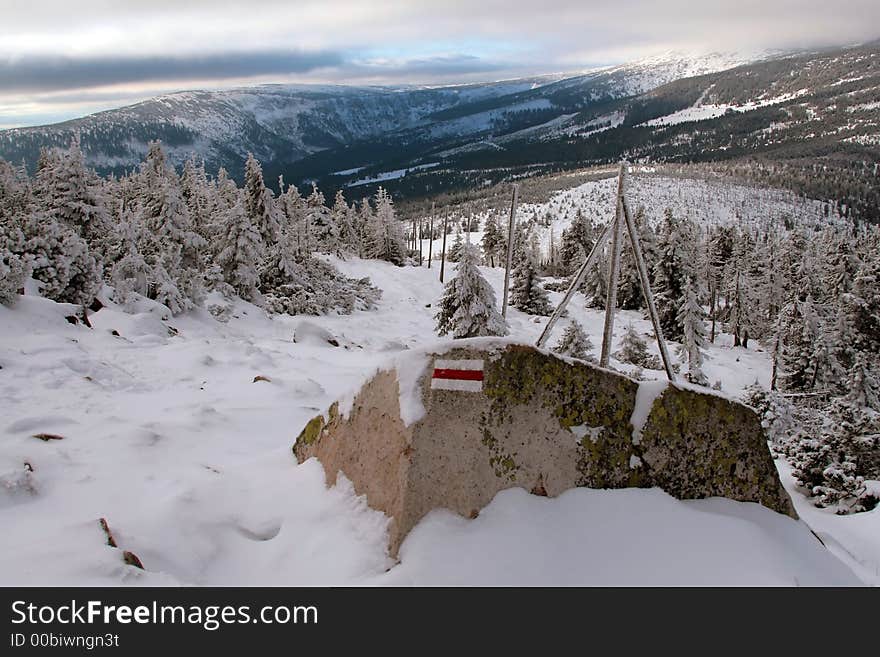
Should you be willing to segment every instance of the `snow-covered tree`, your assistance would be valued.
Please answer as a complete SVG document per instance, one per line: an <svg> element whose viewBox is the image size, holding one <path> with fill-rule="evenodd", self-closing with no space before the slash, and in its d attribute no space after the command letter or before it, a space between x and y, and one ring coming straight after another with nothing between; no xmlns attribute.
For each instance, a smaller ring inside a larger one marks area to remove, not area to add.
<svg viewBox="0 0 880 657"><path fill-rule="evenodd" d="M450 262L458 262L465 245L462 237L462 233L459 227L456 227L455 235L453 243L447 251L446 260Z"/></svg>
<svg viewBox="0 0 880 657"><path fill-rule="evenodd" d="M644 296L634 254L626 230L622 236L623 240L617 298L619 308L629 310L637 310L645 307ZM639 236L643 255L649 272L656 257L656 236L644 216L644 208L640 207L633 217Z"/></svg>
<svg viewBox="0 0 880 657"><path fill-rule="evenodd" d="M268 249L277 241L281 218L275 204L272 192L265 184L261 164L254 158L253 154L249 153L245 164L244 199L244 210L251 222L258 229L264 249Z"/></svg>
<svg viewBox="0 0 880 657"><path fill-rule="evenodd" d="M528 314L546 316L552 314L553 309L549 301L548 294L541 285L534 262L530 256L524 254L513 272L510 294L510 302L512 306Z"/></svg>
<svg viewBox="0 0 880 657"><path fill-rule="evenodd" d="M438 334L442 336L449 334L454 338L465 338L481 336L500 336L508 333L507 323L497 310L494 291L478 270L479 252L474 245L465 245L456 268L456 276L445 285L443 297L440 302L440 310L435 316Z"/></svg>
<svg viewBox="0 0 880 657"><path fill-rule="evenodd" d="M67 150L55 149L42 152L35 179L34 192L39 208L75 231L91 247L97 251L91 255L101 261L100 252L109 228L109 214L101 180L94 171L86 167L79 141L76 137Z"/></svg>
<svg viewBox="0 0 880 657"><path fill-rule="evenodd" d="M684 302L679 312L678 320L682 326L682 342L679 355L687 362L687 369L686 378L692 383L700 385L707 385L708 381L702 370L703 360L703 352L706 346L706 329L704 321L704 311L698 300L698 289L695 275L690 275L685 283L684 294Z"/></svg>
<svg viewBox="0 0 880 657"><path fill-rule="evenodd" d="M354 209L347 203L344 195L343 190L339 189L336 194L331 212L331 224L336 227L337 235L337 247L336 251L339 256L342 251L350 253L358 253L359 248L358 244L360 237L356 232L356 218Z"/></svg>
<svg viewBox="0 0 880 657"><path fill-rule="evenodd" d="M619 361L642 366L645 363L648 357L647 345L645 341L635 330L630 322L625 332L621 342L621 348L615 356Z"/></svg>
<svg viewBox="0 0 880 657"><path fill-rule="evenodd" d="M31 276L39 282L41 295L54 301L84 305L90 305L100 289L102 282L101 266L91 253L85 240L67 225L56 220L53 215L35 209L23 218L24 241L22 254L31 271Z"/></svg>
<svg viewBox="0 0 880 657"><path fill-rule="evenodd" d="M579 208L572 222L562 233L560 252L561 267L565 270L565 275L573 275L580 267L595 242L595 229L592 223Z"/></svg>
<svg viewBox="0 0 880 657"><path fill-rule="evenodd" d="M13 212L5 213L2 207L0 207L0 304L12 305L24 284L24 280L30 273L27 263L19 254L23 252L24 242L24 236L21 230L12 220Z"/></svg>
<svg viewBox="0 0 880 657"><path fill-rule="evenodd" d="M368 230L366 257L388 261L399 266L403 265L406 259L407 248L403 229L396 216L392 200L384 188L379 187L375 199L375 212L372 217Z"/></svg>
<svg viewBox="0 0 880 657"><path fill-rule="evenodd" d="M258 228L244 209L244 204L241 200L228 210L223 221L225 228L224 232L220 237L220 251L216 259L217 264L221 267L225 281L232 286L237 294L246 300L257 301L259 296L258 288L260 281L258 267L263 249L261 236Z"/></svg>
<svg viewBox="0 0 880 657"><path fill-rule="evenodd" d="M182 197L179 180L172 167L167 164L164 152L159 142L152 142L139 176L136 202L140 209L140 218L145 230L143 244L139 249L151 270L151 285L155 290L155 298L176 314L189 309L202 302L204 290L202 251L207 247L206 241L193 230L188 209Z"/></svg>
<svg viewBox="0 0 880 657"><path fill-rule="evenodd" d="M110 272L110 281L114 288L116 302L125 305L134 301L138 295L144 296L148 295L148 283L151 278L151 269L140 250L141 246L144 242L144 228L135 212L123 204L117 228L123 251L122 257L117 260Z"/></svg>
<svg viewBox="0 0 880 657"><path fill-rule="evenodd" d="M659 234L657 246L657 259L653 267L653 277L652 286L661 327L664 337L678 341L682 338L683 328L679 319L679 311L684 300L683 289L686 276L694 265L695 226L688 220L675 218L671 210L667 209Z"/></svg>
<svg viewBox="0 0 880 657"><path fill-rule="evenodd" d="M587 360L591 359L590 353L594 346L578 321L572 319L553 350L561 355L583 360Z"/></svg>
<svg viewBox="0 0 880 657"><path fill-rule="evenodd" d="M490 213L486 221L481 244L486 263L491 267L504 264L506 255L506 240L498 224L497 218L494 213ZM502 254L502 246L505 246L505 252Z"/></svg>

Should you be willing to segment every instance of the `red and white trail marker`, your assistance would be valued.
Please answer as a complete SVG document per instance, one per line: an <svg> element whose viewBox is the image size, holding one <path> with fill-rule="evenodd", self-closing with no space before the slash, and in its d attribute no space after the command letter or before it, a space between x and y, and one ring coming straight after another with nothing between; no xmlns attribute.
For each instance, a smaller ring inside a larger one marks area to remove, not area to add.
<svg viewBox="0 0 880 657"><path fill-rule="evenodd" d="M466 360L439 360L435 360L431 384L432 389L474 392L482 392L483 378L484 362L482 359Z"/></svg>

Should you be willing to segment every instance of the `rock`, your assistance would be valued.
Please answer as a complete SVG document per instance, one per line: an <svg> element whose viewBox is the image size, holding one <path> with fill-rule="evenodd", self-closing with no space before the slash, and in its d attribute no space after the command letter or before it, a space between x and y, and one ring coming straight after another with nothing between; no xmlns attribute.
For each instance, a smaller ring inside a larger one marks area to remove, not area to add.
<svg viewBox="0 0 880 657"><path fill-rule="evenodd" d="M59 435L46 433L39 433L34 435L31 437L39 439L45 442L53 441L58 440L62 440L65 438Z"/></svg>
<svg viewBox="0 0 880 657"><path fill-rule="evenodd" d="M120 337L120 333L115 329L112 329L111 331L111 335L118 337Z"/></svg>
<svg viewBox="0 0 880 657"><path fill-rule="evenodd" d="M392 367L382 370L361 388L346 418L341 417L338 404L309 421L292 449L300 462L317 456L331 486L342 471L371 507L389 515L389 550L394 556L407 533L430 510L443 506L466 517L487 505L499 490L517 486L541 495L556 496L573 487L612 488L658 486L681 500L723 496L736 500L758 502L775 511L796 517L791 501L780 482L757 414L741 403L688 387L667 386L655 399L636 439L632 422L640 383L581 361L568 362L528 346L480 339L458 340L438 352L398 355L399 367L418 372L429 361L413 390L404 390L404 398L417 395L425 409L424 417L408 425L402 420L398 372ZM482 388L470 386L473 391L432 389L433 360L483 360Z"/></svg>
<svg viewBox="0 0 880 657"><path fill-rule="evenodd" d="M133 552L129 551L123 551L123 561L128 565L144 570L144 567L140 559Z"/></svg>
<svg viewBox="0 0 880 657"><path fill-rule="evenodd" d="M270 381L272 380L267 377L260 375L254 377L253 382L254 383L262 381L263 382L272 382Z"/></svg>
<svg viewBox="0 0 880 657"><path fill-rule="evenodd" d="M90 305L89 308L92 312L97 312L104 308L104 305L100 299L95 298Z"/></svg>

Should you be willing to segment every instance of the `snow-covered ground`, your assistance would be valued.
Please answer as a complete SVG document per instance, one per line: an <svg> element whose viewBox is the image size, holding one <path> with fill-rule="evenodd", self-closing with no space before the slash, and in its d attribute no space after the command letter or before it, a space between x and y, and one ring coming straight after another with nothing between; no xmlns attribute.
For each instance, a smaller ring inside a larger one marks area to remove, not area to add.
<svg viewBox="0 0 880 657"><path fill-rule="evenodd" d="M425 518L404 542L397 565L386 555L386 516L369 508L345 480L328 490L318 462L296 463L290 447L305 422L337 398L351 393L377 366L400 351L436 341L432 316L441 292L437 268L398 268L383 262L352 260L336 263L348 276L368 276L385 292L377 310L346 317L270 317L254 305L239 303L229 323L220 323L204 310L166 319L156 306L132 316L111 305L91 315L92 329L65 321L72 307L24 296L14 309L0 307L0 521L6 529L0 545L0 585L76 585L579 584L707 584L838 585L880 582L880 511L841 518L816 509L796 491L792 495L806 522L797 522L756 505L720 499L679 502L659 490L573 490L555 499L533 497L516 488L502 492L472 521L439 509ZM708 351L707 375L734 394L756 379L767 383L767 353L731 347L727 335ZM535 341L544 323L509 309L513 338ZM571 309L599 348L602 314L585 309L578 294ZM120 551L108 547L97 519L105 517L121 549L133 551L145 565L144 572L123 563ZM630 321L645 334L649 325L636 313L623 312L616 323L618 337ZM500 299L503 270L483 268ZM340 346L325 342L318 327L333 333ZM44 442L32 437L41 432L64 437ZM809 530L808 523L829 547L825 549Z"/></svg>

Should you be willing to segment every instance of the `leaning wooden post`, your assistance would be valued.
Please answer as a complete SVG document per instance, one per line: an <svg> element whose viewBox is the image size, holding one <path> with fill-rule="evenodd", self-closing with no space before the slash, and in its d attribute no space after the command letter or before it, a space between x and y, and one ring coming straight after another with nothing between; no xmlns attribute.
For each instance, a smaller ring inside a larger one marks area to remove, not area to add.
<svg viewBox="0 0 880 657"><path fill-rule="evenodd" d="M630 243L635 259L641 283L642 290L653 326L656 338L668 379L674 382L675 376L662 332L658 315L655 304L645 261L636 225L630 214L624 197L622 203L623 213L630 239Z"/></svg>
<svg viewBox="0 0 880 657"><path fill-rule="evenodd" d="M439 279L442 284L444 280L445 263L446 249L447 224L448 222L448 209L444 213L443 230L442 244L441 259L441 266Z"/></svg>
<svg viewBox="0 0 880 657"><path fill-rule="evenodd" d="M510 212L508 238L506 266L505 272L504 285L502 309L502 317L506 317L506 313L508 302L510 270L512 266L513 248L515 224L515 214L518 195L518 184L513 184L513 193Z"/></svg>
<svg viewBox="0 0 880 657"><path fill-rule="evenodd" d="M575 293L580 287L584 280L589 270L593 265L599 254L604 247L604 244L611 229L611 223L604 228L581 267L571 282L561 302L549 319L536 344L537 348L542 348L548 341L554 326L563 314L566 307Z"/></svg>
<svg viewBox="0 0 880 657"><path fill-rule="evenodd" d="M606 295L606 307L602 346L599 364L602 368L608 366L613 333L613 328L617 302L617 288L619 275L622 229L623 225L622 216L622 205L625 171L625 163L621 163L620 167L615 215L612 226L612 248L608 272L608 287Z"/></svg>
<svg viewBox="0 0 880 657"><path fill-rule="evenodd" d="M429 232L428 259L427 266L430 270L431 266L433 239L433 225L434 207L434 203L432 202L431 214L429 220Z"/></svg>

